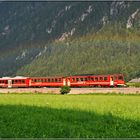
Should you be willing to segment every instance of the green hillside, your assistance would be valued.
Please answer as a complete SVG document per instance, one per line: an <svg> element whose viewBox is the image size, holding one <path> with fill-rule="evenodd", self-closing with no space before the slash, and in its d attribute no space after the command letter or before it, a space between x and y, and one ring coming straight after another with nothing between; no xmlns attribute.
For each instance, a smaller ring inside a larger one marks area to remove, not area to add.
<svg viewBox="0 0 140 140"><path fill-rule="evenodd" d="M119 28L116 32L111 24L108 31L108 26L103 28L99 33L89 34L85 36L74 39L67 39L62 42L56 40L55 42L47 45L47 49L44 51L42 51L42 55L34 59L32 63L20 69L17 73L18 75L31 76L39 76L62 75L85 74L96 74L121 73L125 75L125 79L128 80L134 77L140 76L140 54L139 56L140 48L140 33L135 30L124 30L123 28ZM117 27L116 23L114 26Z"/></svg>
<svg viewBox="0 0 140 140"><path fill-rule="evenodd" d="M122 73L125 75L126 80L140 76L140 48L139 44L140 36L140 2L130 1L102 1L80 2L53 2L49 1L45 2L30 1L20 2L4 1L0 3L0 73L0 77L7 76L23 75L26 76L38 76L61 75L86 74L86 73L93 74Z"/></svg>

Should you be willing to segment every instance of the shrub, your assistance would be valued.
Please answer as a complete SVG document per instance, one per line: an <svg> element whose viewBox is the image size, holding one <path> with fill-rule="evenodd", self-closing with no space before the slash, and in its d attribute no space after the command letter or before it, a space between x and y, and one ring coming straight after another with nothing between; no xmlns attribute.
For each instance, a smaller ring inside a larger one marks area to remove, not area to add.
<svg viewBox="0 0 140 140"><path fill-rule="evenodd" d="M71 89L70 88L69 86L62 86L60 90L61 95L62 94L66 94L69 93Z"/></svg>

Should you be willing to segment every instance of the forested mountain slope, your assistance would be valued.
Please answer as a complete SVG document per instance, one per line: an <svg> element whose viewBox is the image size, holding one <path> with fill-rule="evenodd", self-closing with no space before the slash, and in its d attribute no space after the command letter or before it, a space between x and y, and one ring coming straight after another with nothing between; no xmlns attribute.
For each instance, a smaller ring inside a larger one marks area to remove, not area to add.
<svg viewBox="0 0 140 140"><path fill-rule="evenodd" d="M89 73L92 74L122 73L123 73L127 80L140 75L140 9L140 2L124 1L109 1L107 2L0 2L0 70L0 76L13 76L11 75L36 76L60 75L83 74Z"/></svg>

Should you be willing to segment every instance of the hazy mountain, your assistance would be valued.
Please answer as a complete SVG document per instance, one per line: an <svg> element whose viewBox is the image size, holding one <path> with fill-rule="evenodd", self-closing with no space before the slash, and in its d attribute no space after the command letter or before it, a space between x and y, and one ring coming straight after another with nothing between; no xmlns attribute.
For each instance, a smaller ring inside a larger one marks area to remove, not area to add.
<svg viewBox="0 0 140 140"><path fill-rule="evenodd" d="M140 73L140 38L140 2L124 1L109 1L107 2L1 2L0 7L0 76L22 75L27 76L37 76L60 75L64 75L86 73L100 74L101 73L124 73L127 79L138 76Z"/></svg>

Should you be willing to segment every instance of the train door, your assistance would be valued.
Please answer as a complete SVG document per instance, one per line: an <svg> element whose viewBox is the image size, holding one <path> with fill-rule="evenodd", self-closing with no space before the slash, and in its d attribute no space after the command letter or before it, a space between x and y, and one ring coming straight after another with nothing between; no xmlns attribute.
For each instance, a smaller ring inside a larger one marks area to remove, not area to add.
<svg viewBox="0 0 140 140"><path fill-rule="evenodd" d="M66 86L70 86L70 78L64 78L63 81L63 86L68 85Z"/></svg>
<svg viewBox="0 0 140 140"><path fill-rule="evenodd" d="M32 83L31 79L29 79L29 87L30 87Z"/></svg>
<svg viewBox="0 0 140 140"><path fill-rule="evenodd" d="M67 79L63 78L63 86L67 85L66 84L66 80Z"/></svg>
<svg viewBox="0 0 140 140"><path fill-rule="evenodd" d="M110 76L110 86L114 86L114 77L112 76Z"/></svg>
<svg viewBox="0 0 140 140"><path fill-rule="evenodd" d="M12 88L12 80L8 80L8 88Z"/></svg>
<svg viewBox="0 0 140 140"><path fill-rule="evenodd" d="M67 78L67 86L70 86L70 78Z"/></svg>

